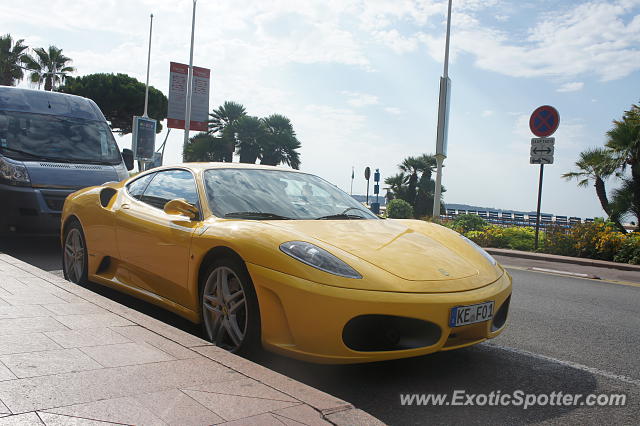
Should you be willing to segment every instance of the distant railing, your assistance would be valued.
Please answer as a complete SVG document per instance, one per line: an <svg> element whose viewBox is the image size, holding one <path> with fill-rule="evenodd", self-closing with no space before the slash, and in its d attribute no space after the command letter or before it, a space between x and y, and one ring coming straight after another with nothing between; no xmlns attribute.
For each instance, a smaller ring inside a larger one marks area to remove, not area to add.
<svg viewBox="0 0 640 426"><path fill-rule="evenodd" d="M441 216L441 220L452 220L462 214L472 214L477 215L492 224L503 226L520 226L535 227L536 223L536 214L531 215L522 213L474 210L452 209L447 208ZM594 222L594 218L587 218L583 219L579 217L556 216L548 214L541 214L540 221L540 226L543 228L553 226L569 228L577 224Z"/></svg>

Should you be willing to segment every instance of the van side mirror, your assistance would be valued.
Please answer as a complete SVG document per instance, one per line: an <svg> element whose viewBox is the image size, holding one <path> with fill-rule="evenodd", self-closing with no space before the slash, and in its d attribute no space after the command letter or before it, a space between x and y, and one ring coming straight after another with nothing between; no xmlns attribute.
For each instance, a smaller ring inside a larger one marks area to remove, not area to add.
<svg viewBox="0 0 640 426"><path fill-rule="evenodd" d="M198 217L199 212L197 207L189 203L184 199L175 199L166 203L164 207L164 212L171 215L183 215L188 217L192 220Z"/></svg>
<svg viewBox="0 0 640 426"><path fill-rule="evenodd" d="M134 168L134 164L133 151L126 148L122 150L122 157L126 167L128 171L130 171Z"/></svg>

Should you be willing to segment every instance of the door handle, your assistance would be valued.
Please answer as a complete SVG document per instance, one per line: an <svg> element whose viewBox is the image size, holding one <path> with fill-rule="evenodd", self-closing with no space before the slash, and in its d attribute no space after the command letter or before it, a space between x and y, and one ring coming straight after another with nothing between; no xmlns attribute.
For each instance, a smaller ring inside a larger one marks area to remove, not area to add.
<svg viewBox="0 0 640 426"><path fill-rule="evenodd" d="M121 207L123 209L130 209L130 205L128 204L122 204Z"/></svg>

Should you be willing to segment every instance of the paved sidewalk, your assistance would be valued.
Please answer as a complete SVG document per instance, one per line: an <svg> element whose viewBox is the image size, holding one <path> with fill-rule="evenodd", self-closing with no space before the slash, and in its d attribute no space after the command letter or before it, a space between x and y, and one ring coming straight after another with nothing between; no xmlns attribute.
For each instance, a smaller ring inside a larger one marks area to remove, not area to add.
<svg viewBox="0 0 640 426"><path fill-rule="evenodd" d="M0 254L0 425L45 425L154 424L198 425L205 424L246 425L354 425L383 424L376 419L346 402L215 347L207 342L4 254Z"/></svg>

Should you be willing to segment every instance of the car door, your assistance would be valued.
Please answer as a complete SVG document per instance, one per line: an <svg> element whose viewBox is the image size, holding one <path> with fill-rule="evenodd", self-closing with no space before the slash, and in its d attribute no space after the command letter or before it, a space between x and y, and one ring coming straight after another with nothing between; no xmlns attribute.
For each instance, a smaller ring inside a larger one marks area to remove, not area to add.
<svg viewBox="0 0 640 426"><path fill-rule="evenodd" d="M116 214L116 232L118 248L121 260L128 272L128 284L150 292L184 306L188 306L187 284L189 270L191 237L195 228L201 224L199 220L189 220L186 216L170 215L164 212L164 205L173 199L182 198L199 207L198 194L194 175L184 168L158 171L149 178L145 176L133 182L127 189L125 199ZM136 186L132 184L140 181ZM141 187L145 188L140 192Z"/></svg>

